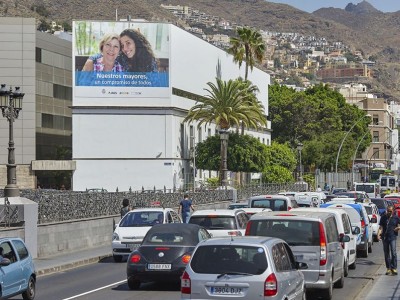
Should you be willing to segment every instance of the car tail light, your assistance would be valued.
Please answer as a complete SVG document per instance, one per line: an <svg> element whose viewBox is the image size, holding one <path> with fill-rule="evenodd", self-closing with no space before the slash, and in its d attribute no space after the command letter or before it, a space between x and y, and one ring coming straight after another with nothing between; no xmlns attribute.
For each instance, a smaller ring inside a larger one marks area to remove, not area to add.
<svg viewBox="0 0 400 300"><path fill-rule="evenodd" d="M242 235L240 231L229 231L228 234L230 236L241 236Z"/></svg>
<svg viewBox="0 0 400 300"><path fill-rule="evenodd" d="M288 212L289 211L293 208L289 206L288 208Z"/></svg>
<svg viewBox="0 0 400 300"><path fill-rule="evenodd" d="M250 232L251 226L253 222L252 221L248 221L245 232L245 235L248 236L250 235Z"/></svg>
<svg viewBox="0 0 400 300"><path fill-rule="evenodd" d="M363 220L361 220L361 233L365 235L366 234L365 221Z"/></svg>
<svg viewBox="0 0 400 300"><path fill-rule="evenodd" d="M322 266L326 264L327 262L327 249L325 231L322 222L320 222L319 225L320 243L320 266Z"/></svg>
<svg viewBox="0 0 400 300"><path fill-rule="evenodd" d="M184 264L186 264L190 261L191 255L186 254L186 255L183 256L182 259L181 259Z"/></svg>
<svg viewBox="0 0 400 300"><path fill-rule="evenodd" d="M278 290L278 285L276 277L274 273L273 273L269 275L265 281L264 296L274 296L277 294Z"/></svg>
<svg viewBox="0 0 400 300"><path fill-rule="evenodd" d="M343 249L345 248L345 244L346 243L342 242L343 236L344 238L344 233L340 233L339 238L340 242L341 240L341 245Z"/></svg>
<svg viewBox="0 0 400 300"><path fill-rule="evenodd" d="M185 271L182 276L181 279L181 293L184 294L191 294L191 282L189 274Z"/></svg>
<svg viewBox="0 0 400 300"><path fill-rule="evenodd" d="M130 262L136 264L134 263L138 263L141 259L141 256L137 254L133 255L132 255L130 259Z"/></svg>
<svg viewBox="0 0 400 300"><path fill-rule="evenodd" d="M155 250L160 251L166 251L171 249L168 247L156 247Z"/></svg>

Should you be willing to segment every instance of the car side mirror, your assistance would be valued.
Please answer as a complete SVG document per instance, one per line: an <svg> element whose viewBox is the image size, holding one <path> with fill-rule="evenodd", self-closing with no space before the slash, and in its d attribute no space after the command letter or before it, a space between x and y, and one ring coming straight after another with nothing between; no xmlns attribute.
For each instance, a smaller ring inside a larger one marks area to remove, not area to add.
<svg viewBox="0 0 400 300"><path fill-rule="evenodd" d="M361 232L359 227L357 226L353 227L352 228L352 233L355 235L361 234L359 233Z"/></svg>
<svg viewBox="0 0 400 300"><path fill-rule="evenodd" d="M9 259L5 258L3 258L0 262L0 266L6 266L10 265L11 261Z"/></svg>
<svg viewBox="0 0 400 300"><path fill-rule="evenodd" d="M339 240L339 242L348 242L350 241L350 237L347 235L340 235Z"/></svg>
<svg viewBox="0 0 400 300"><path fill-rule="evenodd" d="M301 262L297 262L296 260L296 268L300 270L303 269L308 269L308 267L307 263Z"/></svg>

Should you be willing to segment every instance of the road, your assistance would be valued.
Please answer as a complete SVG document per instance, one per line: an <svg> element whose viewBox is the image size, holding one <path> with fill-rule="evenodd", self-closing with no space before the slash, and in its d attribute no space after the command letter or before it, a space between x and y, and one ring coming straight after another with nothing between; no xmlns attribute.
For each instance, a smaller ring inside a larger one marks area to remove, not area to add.
<svg viewBox="0 0 400 300"><path fill-rule="evenodd" d="M125 300L129 299L142 300L161 300L180 299L179 285L161 284L150 283L142 285L140 290L134 291L129 290L126 280L125 269L127 263L115 263L110 257L98 263L81 267L67 271L39 277L37 281L37 292L36 299L41 300L70 300L74 299L85 300ZM375 243L373 249L368 258L358 258L357 262L357 266L355 270L350 270L349 275L345 280L345 285L343 289L334 289L334 300L350 299L355 300L360 296L363 288L368 284L367 288L371 288L371 282L379 275L375 275L378 269L383 262L383 253L381 244ZM307 299L318 299L317 295L311 294ZM22 299L21 295L11 299Z"/></svg>

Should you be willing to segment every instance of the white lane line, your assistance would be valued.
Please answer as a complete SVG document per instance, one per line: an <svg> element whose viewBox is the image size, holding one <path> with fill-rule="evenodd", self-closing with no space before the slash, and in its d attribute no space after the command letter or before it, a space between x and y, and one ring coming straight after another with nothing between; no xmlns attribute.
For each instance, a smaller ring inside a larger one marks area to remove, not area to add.
<svg viewBox="0 0 400 300"><path fill-rule="evenodd" d="M108 288L122 283L124 283L128 280L125 280L121 281L98 288L84 293L67 298L61 300L69 300L78 298L82 296L96 292L100 290Z"/></svg>

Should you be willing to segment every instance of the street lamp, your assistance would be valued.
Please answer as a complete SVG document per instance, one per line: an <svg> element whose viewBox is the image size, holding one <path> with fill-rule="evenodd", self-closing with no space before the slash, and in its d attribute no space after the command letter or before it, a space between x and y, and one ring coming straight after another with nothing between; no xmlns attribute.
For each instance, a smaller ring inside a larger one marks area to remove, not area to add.
<svg viewBox="0 0 400 300"><path fill-rule="evenodd" d="M228 145L229 131L226 129L221 129L219 131L221 143L221 186L226 187L228 186L227 177L227 149Z"/></svg>
<svg viewBox="0 0 400 300"><path fill-rule="evenodd" d="M303 146L302 142L297 144L297 149L299 153L299 172L300 176L299 181L302 181L303 180L302 167L302 162L301 157Z"/></svg>
<svg viewBox="0 0 400 300"><path fill-rule="evenodd" d="M345 140L346 139L348 135L351 131L356 125L360 121L364 118L367 117L371 117L371 115L369 114L365 114L367 115L364 115L355 122L351 127L345 134L344 138L342 140L338 150L337 155L335 167L335 182L336 188L338 185L338 163L341 150Z"/></svg>
<svg viewBox="0 0 400 300"><path fill-rule="evenodd" d="M13 124L15 120L19 117L19 112L22 108L22 100L25 94L21 92L20 87L15 87L15 91L12 91L12 87L8 90L5 84L1 84L0 93L0 106L2 113L3 117L7 118L9 125L9 142L8 153L7 176L7 184L4 189L4 197L19 197L20 194L18 186L16 184L16 170L13 134Z"/></svg>

